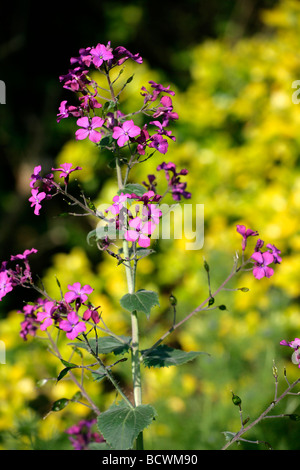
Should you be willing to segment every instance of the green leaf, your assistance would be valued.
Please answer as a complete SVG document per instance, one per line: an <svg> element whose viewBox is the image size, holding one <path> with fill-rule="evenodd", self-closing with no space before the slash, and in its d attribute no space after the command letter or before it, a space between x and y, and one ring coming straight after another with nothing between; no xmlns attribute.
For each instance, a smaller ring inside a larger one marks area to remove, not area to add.
<svg viewBox="0 0 300 470"><path fill-rule="evenodd" d="M61 380L62 378L66 376L69 371L69 370L79 367L76 364L70 363L62 359L61 358L61 362L66 366L59 374L57 378L57 382Z"/></svg>
<svg viewBox="0 0 300 470"><path fill-rule="evenodd" d="M122 297L120 301L121 306L125 309L131 312L136 311L140 311L146 314L147 318L149 318L151 309L154 305L159 305L158 293L151 291L142 289L132 294L127 294Z"/></svg>
<svg viewBox="0 0 300 470"><path fill-rule="evenodd" d="M144 193L147 192L147 188L139 184L135 183L130 183L126 185L125 186L122 190L117 191L119 195L121 192L131 194L135 194L138 196L143 196Z"/></svg>
<svg viewBox="0 0 300 470"><path fill-rule="evenodd" d="M100 146L102 147L106 147L111 145L113 141L113 140L112 136L107 136L103 137L99 143Z"/></svg>
<svg viewBox="0 0 300 470"><path fill-rule="evenodd" d="M89 444L88 445L88 450L111 450L111 448L106 442L102 442L98 443L99 442L93 442Z"/></svg>
<svg viewBox="0 0 300 470"><path fill-rule="evenodd" d="M176 365L180 365L188 362L194 359L198 356L202 354L206 354L208 353L194 351L188 352L172 348L166 345L161 345L154 349L147 352L147 350L142 351L143 358L143 362L146 367L167 367Z"/></svg>
<svg viewBox="0 0 300 470"><path fill-rule="evenodd" d="M129 350L130 346L131 339L130 337L122 336L116 337L109 336L103 337L98 338L98 354L104 354L113 353L116 355L125 354ZM71 346L84 349L89 350L89 348L87 344L83 342L77 343L69 343ZM90 339L89 343L93 351L96 351L97 347L97 339Z"/></svg>
<svg viewBox="0 0 300 470"><path fill-rule="evenodd" d="M156 413L153 407L149 405L142 405L132 408L124 404L125 405L114 405L104 412L97 418L98 428L105 440L113 449L122 450L127 450L132 448L135 440L142 431L151 424L156 414Z"/></svg>
<svg viewBox="0 0 300 470"><path fill-rule="evenodd" d="M57 380L57 382L61 380L61 379L65 377L71 368L67 367L63 369L59 374L56 380Z"/></svg>
<svg viewBox="0 0 300 470"><path fill-rule="evenodd" d="M137 258L135 259L141 259L150 255L153 253L155 253L155 250L151 249L141 248L137 248L135 257Z"/></svg>
<svg viewBox="0 0 300 470"><path fill-rule="evenodd" d="M107 373L104 367L100 366L98 369L92 372L92 376L95 382L96 381L100 381L107 376Z"/></svg>

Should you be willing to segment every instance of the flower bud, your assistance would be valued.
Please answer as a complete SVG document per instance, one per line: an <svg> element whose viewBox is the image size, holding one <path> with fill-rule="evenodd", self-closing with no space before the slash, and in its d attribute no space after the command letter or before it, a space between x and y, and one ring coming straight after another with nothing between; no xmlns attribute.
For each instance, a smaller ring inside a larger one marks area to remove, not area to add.
<svg viewBox="0 0 300 470"><path fill-rule="evenodd" d="M205 259L204 261L204 267L207 272L209 272L209 266L207 262L206 261Z"/></svg>
<svg viewBox="0 0 300 470"><path fill-rule="evenodd" d="M232 392L232 401L234 405L239 406L241 405L242 401L240 397L236 395Z"/></svg>
<svg viewBox="0 0 300 470"><path fill-rule="evenodd" d="M173 306L176 306L177 304L177 300L176 298L172 293L169 297L170 304Z"/></svg>

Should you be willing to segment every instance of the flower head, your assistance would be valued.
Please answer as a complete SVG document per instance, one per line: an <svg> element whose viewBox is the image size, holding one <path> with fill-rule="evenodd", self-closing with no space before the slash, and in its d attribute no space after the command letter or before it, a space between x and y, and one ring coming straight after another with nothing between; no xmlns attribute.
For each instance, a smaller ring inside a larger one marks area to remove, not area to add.
<svg viewBox="0 0 300 470"><path fill-rule="evenodd" d="M285 340L280 341L281 346L282 345L291 347L294 351L291 359L293 363L298 365L299 369L300 367L300 340L299 338L295 338L295 340L288 342Z"/></svg>
<svg viewBox="0 0 300 470"><path fill-rule="evenodd" d="M80 282L76 282L72 285L68 285L68 287L69 291L67 292L66 293L64 297L67 302L71 303L76 300L80 303L84 303L88 299L88 295L95 290L90 286L85 284L82 288Z"/></svg>
<svg viewBox="0 0 300 470"><path fill-rule="evenodd" d="M82 333L86 330L86 326L84 322L82 322L76 313L77 312L72 311L70 312L69 312L67 316L67 320L61 320L59 324L59 328L67 332L66 333L67 338L72 340Z"/></svg>
<svg viewBox="0 0 300 470"><path fill-rule="evenodd" d="M137 216L129 221L129 228L125 232L124 238L128 241L137 242L140 247L146 248L150 246L150 240L149 236L155 231L156 225L153 221L149 220L144 222L141 218Z"/></svg>
<svg viewBox="0 0 300 470"><path fill-rule="evenodd" d="M168 185L171 189L173 199L177 201L181 200L181 196L186 199L191 199L191 193L186 191L187 183L180 182L180 176L187 175L189 170L183 169L177 172L175 163L171 162L167 163L163 162L163 163L157 166L157 171L165 170L165 175L168 182Z"/></svg>
<svg viewBox="0 0 300 470"><path fill-rule="evenodd" d="M0 300L9 292L13 290L13 286L10 278L7 271L4 271L0 272Z"/></svg>
<svg viewBox="0 0 300 470"><path fill-rule="evenodd" d="M151 140L149 144L149 147L154 148L160 152L160 153L165 154L168 150L168 141L161 136L163 135L156 134L151 137Z"/></svg>
<svg viewBox="0 0 300 470"><path fill-rule="evenodd" d="M54 320L53 315L57 308L54 302L52 301L48 301L43 305L43 310L37 313L37 321L41 322L40 329L43 331L53 324Z"/></svg>
<svg viewBox="0 0 300 470"><path fill-rule="evenodd" d="M91 119L85 116L83 117L82 117L77 120L77 125L81 127L75 133L76 139L78 140L82 140L88 137L90 141L96 143L100 141L102 137L102 134L98 131L94 129L101 128L104 122L105 121L101 118L96 116L92 118Z"/></svg>
<svg viewBox="0 0 300 470"><path fill-rule="evenodd" d="M105 45L101 44L97 44L97 46L89 51L91 56L92 56L92 60L93 64L97 67L99 67L104 63L102 62L107 61L114 58L112 53Z"/></svg>
<svg viewBox="0 0 300 470"><path fill-rule="evenodd" d="M264 277L270 278L274 273L274 270L267 265L271 264L274 260L273 256L271 253L267 252L262 253L260 252L256 252L251 256L255 261L255 266L253 270L253 274L256 279L260 279Z"/></svg>
<svg viewBox="0 0 300 470"><path fill-rule="evenodd" d="M34 254L38 252L39 251L34 248L30 249L26 249L23 253L23 254L12 255L10 259L12 260L10 261L21 260L27 260L28 256L32 254Z"/></svg>
<svg viewBox="0 0 300 470"><path fill-rule="evenodd" d="M124 46L118 46L114 49L113 53L114 57L114 62L118 63L117 64L117 65L121 65L122 63L128 59L131 59L140 64L143 63L143 60L139 53L134 54L127 50Z"/></svg>
<svg viewBox="0 0 300 470"><path fill-rule="evenodd" d="M281 250L280 250L275 246L271 244L269 244L265 246L272 251L271 252L274 258L274 263L276 264L280 264L282 260L283 259L279 256L281 252Z"/></svg>
<svg viewBox="0 0 300 470"><path fill-rule="evenodd" d="M59 107L59 112L57 115L57 122L59 123L61 120L66 118L70 116L68 115L72 115L78 117L81 115L81 112L79 108L71 105L67 106L67 101L65 100L63 101L62 101Z"/></svg>
<svg viewBox="0 0 300 470"><path fill-rule="evenodd" d="M253 231L252 229L245 229L247 228L243 225L237 225L237 232L241 234L243 238L242 243L242 250L244 251L246 247L247 243L247 238L250 236L257 236L259 235L257 231Z"/></svg>
<svg viewBox="0 0 300 470"><path fill-rule="evenodd" d="M39 194L39 189L37 188L33 188L31 191L31 197L29 198L29 202L31 202L31 207L34 207L34 214L36 215L40 215L39 212L42 206L41 205L41 201L46 198L46 193L44 192L40 192Z"/></svg>
<svg viewBox="0 0 300 470"><path fill-rule="evenodd" d="M118 195L114 196L113 201L114 202L109 208L105 210L106 213L110 211L111 213L115 215L119 214L122 208L125 207L128 199L131 199L131 194L122 192L120 195Z"/></svg>
<svg viewBox="0 0 300 470"><path fill-rule="evenodd" d="M69 177L71 173L78 170L82 170L82 168L78 166L77 166L74 168L72 168L72 163L64 163L58 168L52 168L52 171L59 171L61 172L59 176L60 178L64 178L65 184L68 184L69 180Z"/></svg>
<svg viewBox="0 0 300 470"><path fill-rule="evenodd" d="M88 450L88 447L91 442L104 442L104 438L97 433L92 431L92 427L96 422L96 418L91 420L82 420L76 425L72 426L66 430L66 433L70 435L70 440L75 451L76 450Z"/></svg>
<svg viewBox="0 0 300 470"><path fill-rule="evenodd" d="M141 133L141 129L137 126L135 125L133 120L129 120L124 122L121 126L115 126L113 129L113 133L112 138L117 139L117 143L119 147L121 147L131 138L133 138L137 136Z"/></svg>

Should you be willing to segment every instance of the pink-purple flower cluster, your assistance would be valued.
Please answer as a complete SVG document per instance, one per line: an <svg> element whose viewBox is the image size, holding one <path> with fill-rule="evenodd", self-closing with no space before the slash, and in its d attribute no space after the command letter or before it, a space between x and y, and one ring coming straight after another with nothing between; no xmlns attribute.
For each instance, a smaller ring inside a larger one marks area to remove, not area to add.
<svg viewBox="0 0 300 470"><path fill-rule="evenodd" d="M157 171L164 170L166 179L168 184L168 191L170 191L172 195L173 200L178 201L182 198L187 199L191 199L191 193L186 190L187 183L180 180L180 176L188 174L188 169L183 169L177 172L175 163L171 162L167 163L164 162L157 166ZM148 182L143 181L143 185L147 187L150 191L156 192L156 188L157 184L156 177L153 173L147 176Z"/></svg>
<svg viewBox="0 0 300 470"><path fill-rule="evenodd" d="M260 251L263 247L265 241L258 239L253 253L250 258L254 263L253 274L256 279L262 279L263 277L270 278L274 273L274 269L269 265L274 264L280 264L282 260L280 255L281 251L272 244L266 244L267 251ZM237 225L237 231L242 237L242 249L244 254L247 244L247 239L252 236L259 236L258 232L251 229L247 229L244 225Z"/></svg>
<svg viewBox="0 0 300 470"><path fill-rule="evenodd" d="M122 193L113 197L113 203L106 211L106 213L111 212L114 216L114 218L110 219L110 224L114 224L117 229L124 231L124 238L128 241L136 243L141 247L146 248L150 246L151 236L159 223L160 218L162 214L161 210L157 207L157 203L161 198L161 196L156 194L152 191L148 191L141 196L139 196L133 193ZM127 207L127 203L131 203L133 202L138 202L139 204L134 205L133 209Z"/></svg>
<svg viewBox="0 0 300 470"><path fill-rule="evenodd" d="M57 301L47 298L39 298L35 303L27 304L23 307L23 311L18 312L24 315L24 320L21 324L21 329L20 336L26 341L28 335L35 336L37 330L45 331L50 327L56 327L65 332L67 338L73 340L88 329L86 323L92 321L94 325L100 322L100 316L98 312L99 307L93 307L89 300L89 295L93 292L93 288L88 285L81 286L80 282L76 282L72 285L68 285L68 289L62 300Z"/></svg>
<svg viewBox="0 0 300 470"><path fill-rule="evenodd" d="M93 425L96 423L96 419L91 419L89 420L82 420L77 424L72 426L65 431L70 437L70 441L75 451L76 450L88 450L91 443L95 442L99 443L101 442L105 442L103 436L96 432L92 430Z"/></svg>
<svg viewBox="0 0 300 470"><path fill-rule="evenodd" d="M144 86L141 90L141 94L144 98L143 114L151 116L154 121L150 121L149 125L155 126L150 133L147 123L141 128L135 124L132 119L128 119L117 108L117 101L114 102L115 112L105 114L101 101L106 100L100 94L101 89L95 80L91 79L89 75L91 68L107 73L113 68L122 64L129 59L141 64L143 60L139 54L133 54L121 45L113 49L110 42L106 45L100 43L93 47L80 49L78 57L73 57L70 61L74 68L69 69L68 73L59 77L63 87L75 93L80 94L78 106L68 105L66 99L61 102L57 116L58 122L70 116L77 117L77 124L79 128L75 133L76 139L82 140L87 138L96 144L100 142L102 138L111 135L118 148L130 144L136 144L136 153L144 156L147 146L165 155L168 149L168 141L165 137L175 140L170 131L166 130L169 122L178 119L178 115L173 109L173 104L170 95L175 95L174 91L170 90L170 86L166 87L153 81L148 81L153 91L149 92ZM96 110L102 108L101 117L96 115ZM158 99L160 104L155 103Z"/></svg>
<svg viewBox="0 0 300 470"><path fill-rule="evenodd" d="M33 248L30 250L26 250L21 254L11 256L9 261L3 261L0 268L0 300L10 292L17 286L26 286L32 282L31 268L29 263L28 258L31 254L37 253L37 249Z"/></svg>
<svg viewBox="0 0 300 470"><path fill-rule="evenodd" d="M57 192L57 188L54 183L54 177L53 173L50 173L45 176L41 176L41 165L37 165L34 169L30 182L31 196L28 201L31 202L31 207L34 207L34 215L40 215L40 211L42 207L41 202L44 200L51 199ZM72 163L64 163L58 168L52 168L52 171L60 171L59 177L64 179L64 183L66 186L69 182L70 174L74 171L81 170L82 168L78 166L72 169Z"/></svg>
<svg viewBox="0 0 300 470"><path fill-rule="evenodd" d="M288 342L285 340L280 341L281 346L282 345L291 347L294 350L292 356L292 361L293 363L298 365L299 369L300 367L300 339L298 338L296 338L292 341Z"/></svg>

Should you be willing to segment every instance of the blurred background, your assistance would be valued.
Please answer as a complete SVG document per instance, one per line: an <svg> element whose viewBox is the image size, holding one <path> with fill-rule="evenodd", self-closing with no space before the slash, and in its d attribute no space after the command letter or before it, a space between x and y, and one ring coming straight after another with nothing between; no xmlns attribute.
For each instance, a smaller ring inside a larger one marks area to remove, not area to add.
<svg viewBox="0 0 300 470"><path fill-rule="evenodd" d="M85 169L77 175L80 186L98 204L110 201L116 190L115 178L108 165L110 158L88 142L75 142L76 119L69 118L57 124L56 117L61 100L73 98L60 84L58 77L68 71L70 57L77 55L79 48L111 41L113 47L121 45L144 58L143 65L126 62L126 75L136 74L124 93L124 104L133 110L142 103L138 90L151 79L177 91L172 103L180 118L172 128L176 139L163 160L159 154L134 171L135 182L141 182L165 159L190 170L186 179L193 203L205 204L205 238L202 250L186 251L185 240L158 240L155 244L156 253L140 262L138 288L149 288L159 292L161 307L153 309L150 320L141 317L142 348L150 347L149 338L156 339L171 325L170 292L178 299L177 318L182 318L206 298L208 289L203 264L204 257L211 267L212 288L217 288L231 270L234 255L241 248L241 239L234 228L238 222L258 231L265 243L273 243L282 250L283 261L271 279L255 280L250 272L240 276L230 287L249 287L249 292L223 292L219 300L227 309L198 314L170 336L167 344L184 349L208 352L191 363L175 368L143 370L145 403L152 403L159 416L145 434L146 448L151 449L220 449L225 443L224 431L238 431L241 422L238 411L231 401L231 391L241 396L244 417L256 418L274 398L273 360L279 371L279 392L285 389L283 371L285 366L290 382L299 376L298 368L290 362L290 350L279 345L281 339L291 340L299 336L300 238L299 221L300 199L300 106L292 100L294 81L300 79L300 6L297 0L187 1L183 2L134 1L128 2L86 0L82 5L55 1L45 7L34 1L16 2L1 7L0 56L0 79L6 83L6 104L0 106L1 199L0 261L29 248L38 248L38 254L32 257L32 269L53 295L57 295L56 275L63 287L78 280L95 286L95 303L101 307L105 321L118 334L129 334L128 316L119 309L119 300L126 292L124 274L111 257L104 256L85 240L93 225L87 218L62 218L58 215L66 209L63 202L55 199L44 205L39 217L35 217L28 201L30 176L35 165L40 164L45 171L64 162L71 162ZM30 338L24 343L19 335L23 301L35 300L32 292L15 290L0 303L0 338L6 346L6 364L0 364L0 449L72 449L64 429L89 416L87 409L75 403L43 419L56 399L72 397L77 390L69 380L53 383L62 367L49 352L43 339ZM248 435L249 439L267 441L275 449L299 449L300 425L286 418L265 420ZM116 399L108 384L90 381L88 385L91 395L102 411ZM299 400L291 395L274 413L299 413ZM130 369L120 365L114 369L124 389L130 388ZM264 445L244 443L234 449L265 449ZM249 241L249 251L256 241Z"/></svg>

